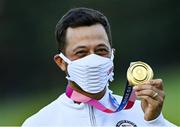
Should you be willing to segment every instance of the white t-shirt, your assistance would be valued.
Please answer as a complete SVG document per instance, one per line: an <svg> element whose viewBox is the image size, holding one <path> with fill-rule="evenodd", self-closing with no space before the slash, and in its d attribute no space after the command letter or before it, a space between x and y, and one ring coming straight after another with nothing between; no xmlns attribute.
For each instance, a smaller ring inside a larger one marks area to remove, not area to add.
<svg viewBox="0 0 180 127"><path fill-rule="evenodd" d="M145 121L144 118L144 114L141 108L140 101L136 100L136 101L133 107L129 110L123 110L119 112L113 113L105 113L89 105L84 103L79 103L81 104L74 103L74 101L70 99L64 94L62 94L62 95L50 104L45 107L38 112L34 115L29 118L23 123L22 127L76 127L76 126L80 127L80 126L84 127L88 126L109 127L127 127L152 126L160 127L165 126L169 127L174 126L176 126L164 119L162 114L159 115L155 120L149 121ZM108 95L109 89L104 96L100 101L104 105L109 108L113 108L109 100L109 93ZM117 95L113 95L119 102L119 104L122 98L122 97Z"/></svg>

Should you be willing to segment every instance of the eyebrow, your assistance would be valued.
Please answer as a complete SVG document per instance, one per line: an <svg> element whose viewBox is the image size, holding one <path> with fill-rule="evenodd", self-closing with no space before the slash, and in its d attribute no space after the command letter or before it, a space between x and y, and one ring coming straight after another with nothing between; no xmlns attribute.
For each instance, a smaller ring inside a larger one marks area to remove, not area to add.
<svg viewBox="0 0 180 127"><path fill-rule="evenodd" d="M80 46L79 46L74 49L73 50L74 53L77 49L83 49L88 48L84 45ZM103 44L99 44L95 47L97 48L102 47L106 47L109 51L109 47L107 45Z"/></svg>
<svg viewBox="0 0 180 127"><path fill-rule="evenodd" d="M85 46L79 46L77 47L74 49L73 48L73 52L75 52L75 50L80 49L88 48Z"/></svg>
<svg viewBox="0 0 180 127"><path fill-rule="evenodd" d="M106 45L104 44L100 44L96 46L99 47L106 47L108 49L110 48Z"/></svg>

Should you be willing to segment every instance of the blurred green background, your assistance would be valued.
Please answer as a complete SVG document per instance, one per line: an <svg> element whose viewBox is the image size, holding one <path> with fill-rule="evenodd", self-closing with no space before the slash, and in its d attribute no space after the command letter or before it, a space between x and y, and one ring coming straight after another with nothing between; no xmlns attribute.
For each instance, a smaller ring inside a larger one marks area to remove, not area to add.
<svg viewBox="0 0 180 127"><path fill-rule="evenodd" d="M65 75L58 68L53 61L53 57L57 52L57 45L54 38L54 28L59 19L70 9L76 7L89 7L99 10L107 16L111 25L113 41L113 46L116 50L115 59L115 80L110 87L117 94L122 95L126 77L126 71L130 62L139 60L144 61L151 65L155 74L155 78L162 78L164 82L164 88L166 93L166 97L163 109L164 116L170 121L178 125L180 125L180 72L180 5L180 1L176 0L160 0L156 1L148 0L139 0L135 1L131 0L113 0L109 1L101 0L38 0L0 0L0 84L0 126L17 126L22 124L24 120L57 98L65 90L66 82Z"/></svg>

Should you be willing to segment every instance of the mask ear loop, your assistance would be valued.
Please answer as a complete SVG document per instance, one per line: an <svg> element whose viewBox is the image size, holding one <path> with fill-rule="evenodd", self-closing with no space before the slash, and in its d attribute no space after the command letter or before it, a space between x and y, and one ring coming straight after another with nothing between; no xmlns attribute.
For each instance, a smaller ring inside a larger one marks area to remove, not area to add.
<svg viewBox="0 0 180 127"><path fill-rule="evenodd" d="M114 56L114 49L112 49L111 54L111 58L110 58L113 62Z"/></svg>
<svg viewBox="0 0 180 127"><path fill-rule="evenodd" d="M70 64L72 62L62 53L60 53L59 56L60 57L67 63ZM70 77L68 76L65 77L68 79L68 83L70 81Z"/></svg>
<svg viewBox="0 0 180 127"><path fill-rule="evenodd" d="M113 77L114 75L113 68L112 67L112 71L109 75L109 80L111 83L114 79ZM112 49L111 54L111 58L110 58L113 62L114 56L114 49Z"/></svg>
<svg viewBox="0 0 180 127"><path fill-rule="evenodd" d="M67 63L70 64L71 62L66 56L65 57L63 53L60 53L59 56L60 57Z"/></svg>

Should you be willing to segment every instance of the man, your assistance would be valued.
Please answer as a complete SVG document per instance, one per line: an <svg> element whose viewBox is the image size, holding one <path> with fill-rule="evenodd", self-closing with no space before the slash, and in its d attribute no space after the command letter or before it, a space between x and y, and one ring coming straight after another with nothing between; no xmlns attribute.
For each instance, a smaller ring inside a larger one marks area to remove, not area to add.
<svg viewBox="0 0 180 127"><path fill-rule="evenodd" d="M75 8L67 12L60 20L56 26L55 34L59 47L60 54L54 55L54 60L61 70L65 72L67 76L68 82L66 93L63 94L56 100L25 121L23 125L25 127L27 126L31 127L38 126L86 126L124 126L175 126L164 119L161 113L162 108L165 96L161 79L156 79L148 81L142 85L134 87L135 95L142 99L140 101L136 101L132 109L116 111L118 104L113 104L117 101L122 100L122 97L112 94L108 87L108 82L112 80L113 76L113 54L111 32L109 22L105 16L96 10L85 8Z"/></svg>

